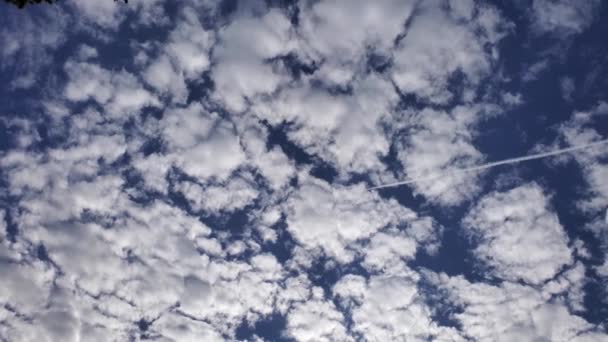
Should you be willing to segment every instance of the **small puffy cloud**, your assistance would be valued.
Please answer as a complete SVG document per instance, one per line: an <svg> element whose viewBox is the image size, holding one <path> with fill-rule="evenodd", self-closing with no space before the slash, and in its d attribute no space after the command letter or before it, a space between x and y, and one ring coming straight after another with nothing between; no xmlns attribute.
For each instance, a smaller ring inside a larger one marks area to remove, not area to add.
<svg viewBox="0 0 608 342"><path fill-rule="evenodd" d="M272 255L260 254L245 262L225 262L221 261L208 264L205 268L197 271L193 269L195 273L184 278L184 291L181 295L180 311L199 320L205 320L224 333L233 334L237 326L244 320L254 323L260 318L273 312L274 299L280 289L279 282L282 278L282 267Z"/></svg>
<svg viewBox="0 0 608 342"><path fill-rule="evenodd" d="M69 81L65 87L64 94L69 101L76 102L80 102L89 100L93 100L104 107L106 115L113 118L126 118L138 112L143 108L147 106L159 106L160 102L157 98L144 88L135 75L123 70L118 72L114 72L106 69L96 64L84 62L76 62L70 61L65 64L65 69L69 77Z"/></svg>
<svg viewBox="0 0 608 342"><path fill-rule="evenodd" d="M224 341L224 339L220 333L216 331L213 327L207 323L195 320L187 316L169 312L154 322L153 331L158 332L159 335L162 336L161 341L175 341L194 342L202 340L212 342L217 342Z"/></svg>
<svg viewBox="0 0 608 342"><path fill-rule="evenodd" d="M123 137L119 135L109 136L93 134L89 135L83 134L79 139L79 144L75 144L69 147L50 150L47 156L25 153L21 151L13 151L0 160L0 164L6 169L10 192L17 195L24 195L28 198L45 190L51 190L59 192L69 193L68 188L71 184L82 183L95 183L90 181L97 173L99 169L98 159L103 159L110 163L114 161L126 151L126 145ZM117 182L121 182L118 178L106 176L106 180L113 179ZM97 201L105 201L102 197ZM51 191L44 193L50 195Z"/></svg>
<svg viewBox="0 0 608 342"><path fill-rule="evenodd" d="M78 1L74 1L69 3L80 16L90 22L102 28L116 30L123 20L125 19L127 7L119 4L112 2L84 1L86 2Z"/></svg>
<svg viewBox="0 0 608 342"><path fill-rule="evenodd" d="M259 171L264 178L268 181L269 185L272 189L277 190L287 185L289 180L295 176L296 170L294 165L294 161L289 159L280 146L276 146L271 148L267 147L268 134L267 129L258 123L251 120L242 120L238 129L242 144L248 159Z"/></svg>
<svg viewBox="0 0 608 342"><path fill-rule="evenodd" d="M170 33L167 41L162 43L159 55L151 61L144 72L144 79L159 92L171 94L176 102L184 102L187 98L186 80L194 79L210 66L209 52L214 42L214 37L213 33L203 28L193 9L185 8L177 18L177 25Z"/></svg>
<svg viewBox="0 0 608 342"><path fill-rule="evenodd" d="M293 124L288 129L289 138L312 154L318 155L344 173L351 172L365 172L370 169L384 169L379 158L389 152L390 142L380 126L382 119L388 119L399 98L390 82L379 76L370 75L362 78L353 86L352 94L342 95L335 95L310 83L298 84L298 87L285 88L270 101L256 104L252 109L253 113L276 126L285 123Z"/></svg>
<svg viewBox="0 0 608 342"><path fill-rule="evenodd" d="M14 307L24 313L33 314L46 304L50 293L54 276L54 272L47 268L42 262L27 263L19 254L15 253L5 246L0 244L0 254L3 260L0 264L0 268L3 274L7 275L0 280L0 303L6 305Z"/></svg>
<svg viewBox="0 0 608 342"><path fill-rule="evenodd" d="M480 191L479 176L473 173L459 174L450 174L450 169L456 169L480 163L482 156L472 143L475 123L483 116L481 108L457 107L449 113L427 109L417 112L408 112L404 113L407 123L406 130L409 134L404 134L399 146L398 157L402 164L405 172L410 179L423 178L443 170L445 176L429 181L422 181L411 184L415 192L423 195L429 199L445 205L454 205L469 199Z"/></svg>
<svg viewBox="0 0 608 342"><path fill-rule="evenodd" d="M516 106L521 105L524 101L522 97L523 97L521 93L513 93L507 92L502 95L502 102L509 106Z"/></svg>
<svg viewBox="0 0 608 342"><path fill-rule="evenodd" d="M386 0L373 2L361 0L354 1L332 0L313 3L309 6L303 6L299 16L300 26L300 32L304 41L302 45L302 53L322 63L320 70L314 75L331 83L341 84L350 82L358 70L364 65L369 51L382 55L389 55L396 38L405 28L406 21L410 18L415 6L415 1L404 1Z"/></svg>
<svg viewBox="0 0 608 342"><path fill-rule="evenodd" d="M576 90L574 80L570 77L565 77L560 80L560 88L562 95L563 99L568 102L571 102L573 99L573 94Z"/></svg>
<svg viewBox="0 0 608 342"><path fill-rule="evenodd" d="M187 78L193 78L209 67L210 63L208 53L214 42L214 37L212 33L204 29L192 9L186 8L182 12L177 25L169 35L169 40L165 46L165 52L172 57L176 64L185 74Z"/></svg>
<svg viewBox="0 0 608 342"><path fill-rule="evenodd" d="M416 240L401 232L389 233L380 232L373 236L365 249L365 255L363 265L371 269L389 270L393 268L399 268L403 259L413 259L417 248Z"/></svg>
<svg viewBox="0 0 608 342"><path fill-rule="evenodd" d="M539 33L554 32L558 34L563 34L580 33L592 23L598 8L602 2L598 0L592 0L579 2L575 2L564 0L534 0L532 15L533 25Z"/></svg>
<svg viewBox="0 0 608 342"><path fill-rule="evenodd" d="M474 0L449 0L449 6L451 11L450 14L457 19L464 20L469 20L473 17L475 8L475 4Z"/></svg>
<svg viewBox="0 0 608 342"><path fill-rule="evenodd" d="M71 19L68 13L60 10L56 11L50 6L40 11L30 11L10 12L14 9L5 9L3 24L0 30L0 46L4 47L0 50L0 69L4 75L11 75L10 82L4 87L28 89L34 86L41 81L41 76L53 62L53 55L66 41L68 36L66 31Z"/></svg>
<svg viewBox="0 0 608 342"><path fill-rule="evenodd" d="M526 70L522 74L522 79L524 82L528 82L537 80L540 76L540 74L546 71L550 65L548 59L543 59L536 62L526 67Z"/></svg>
<svg viewBox="0 0 608 342"><path fill-rule="evenodd" d="M304 302L295 304L293 308L289 311L287 319L287 334L293 337L298 341L309 342L318 341L322 342L337 341L354 341L354 339L348 335L345 325L345 318L332 302L324 300L319 294ZM321 291L317 288L315 292Z"/></svg>
<svg viewBox="0 0 608 342"><path fill-rule="evenodd" d="M457 332L452 329L438 326L432 319L431 312L421 296L417 282L417 275L410 270L406 270L400 275L375 276L368 280L360 276L348 275L342 278L333 288L333 293L350 314L353 321L353 331L370 341L381 340L461 340Z"/></svg>
<svg viewBox="0 0 608 342"><path fill-rule="evenodd" d="M572 253L568 246L568 238L555 213L550 211L548 200L539 186L533 183L515 188L505 192L495 192L484 196L469 212L463 220L463 225L467 231L479 243L474 251L475 256L489 266L491 271L495 276L513 281L521 280L531 284L540 284L551 278L564 266L572 263Z"/></svg>
<svg viewBox="0 0 608 342"><path fill-rule="evenodd" d="M445 290L450 299L447 305L456 306L462 309L452 315L462 327L462 333L470 339L481 340L508 341L518 340L543 341L602 341L606 337L597 328L580 317L570 313L567 306L559 299L551 300L551 296L535 288L513 283L505 282L498 286L479 283L471 283L461 277L450 277L443 274L435 276L435 281Z"/></svg>
<svg viewBox="0 0 608 342"><path fill-rule="evenodd" d="M181 191L189 202L192 208L196 210L203 210L210 213L229 212L243 208L252 202L258 196L258 192L251 180L246 180L242 178L232 178L224 184L216 185L210 185L203 187L195 183L189 182L180 183L177 189Z"/></svg>
<svg viewBox="0 0 608 342"><path fill-rule="evenodd" d="M246 157L240 144L234 128L228 121L221 119L216 113L208 113L200 104L194 103L185 108L177 108L167 113L160 124L163 131L163 136L168 145L168 154L175 165L191 176L196 177L203 181L215 176L219 181L227 179L244 161Z"/></svg>
<svg viewBox="0 0 608 342"><path fill-rule="evenodd" d="M579 206L589 212L603 212L608 206L608 165L606 162L607 155L606 150L600 147L595 147L584 150L574 154L574 158L583 170L584 175L589 187L589 194L585 200L579 202ZM608 104L604 102L600 102L589 110L575 112L570 120L562 124L559 129L560 134L567 143L572 146L584 145L607 138L596 129L596 121L608 115Z"/></svg>
<svg viewBox="0 0 608 342"><path fill-rule="evenodd" d="M608 155L605 145L585 149L573 154L573 159L581 170L586 184L582 198L578 199L575 204L585 215L588 219L587 229L593 232L601 242L604 261L596 269L601 278L608 278L608 228L608 180ZM608 103L601 102L586 111L578 111L573 114L570 120L562 124L559 128L560 137L570 146L577 146L595 142L607 138L598 131L600 121L608 116Z"/></svg>
<svg viewBox="0 0 608 342"><path fill-rule="evenodd" d="M359 240L370 238L378 230L416 222L419 217L411 210L401 206L395 200L382 200L376 193L370 192L361 185L332 187L325 182L303 174L300 179L300 188L290 196L284 206L284 210L287 216L287 228L297 241L308 249L320 248L325 254L334 258L340 262L347 262L352 261L357 252L352 244ZM379 256L370 255L370 264L374 265L374 258ZM375 243L380 244L382 239L380 236Z"/></svg>
<svg viewBox="0 0 608 342"><path fill-rule="evenodd" d="M163 54L150 64L143 75L145 81L161 93L170 93L181 102L185 100L187 96L187 88L183 74L175 69L170 59Z"/></svg>
<svg viewBox="0 0 608 342"><path fill-rule="evenodd" d="M495 10L490 7L484 7L479 10L478 17L470 23L460 23L449 16L445 6L439 1L425 1L416 7L415 15L412 19L404 38L400 40L394 52L394 67L391 71L392 78L402 92L414 94L432 103L445 103L453 97L447 86L451 75L459 70L471 84L477 84L490 69L492 61L495 57L484 48L484 44L494 45L501 37L502 20ZM458 6L452 5L452 12L459 18L470 16L471 10L466 8L466 3Z"/></svg>
<svg viewBox="0 0 608 342"><path fill-rule="evenodd" d="M288 81L286 74L273 68L266 60L288 54L292 48L293 43L291 39L292 29L288 18L277 9L272 9L260 17L253 16L247 13L237 16L227 27L223 27L218 34L217 43L214 48L212 60L217 61L211 73L215 86L214 96L222 102L229 111L240 112L247 108L247 103L260 94L271 94L283 83Z"/></svg>
<svg viewBox="0 0 608 342"><path fill-rule="evenodd" d="M168 17L164 10L163 5L164 0L149 0L151 1L131 3L127 4L121 1L111 2L83 1L69 1L63 10L72 12L77 19L77 27L99 39L108 41L114 39L108 34L115 34L121 27L124 23L128 22L132 28L136 28L141 25L149 26L153 23L162 27L168 23ZM127 19L132 12L137 13L136 18L130 22ZM62 3L58 6L64 6Z"/></svg>

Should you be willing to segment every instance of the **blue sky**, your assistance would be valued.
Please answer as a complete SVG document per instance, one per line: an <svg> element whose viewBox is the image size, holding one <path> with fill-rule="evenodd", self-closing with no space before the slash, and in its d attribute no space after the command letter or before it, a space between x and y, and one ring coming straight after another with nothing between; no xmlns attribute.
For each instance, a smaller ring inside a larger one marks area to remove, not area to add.
<svg viewBox="0 0 608 342"><path fill-rule="evenodd" d="M606 144L532 161L465 173L452 171L505 159L594 143L608 139L608 43L608 6L604 1L526 0L511 1L427 0L214 1L208 0L112 2L66 0L54 5L35 5L23 10L1 5L0 54L0 219L0 341L604 341L608 340L608 151ZM434 180L372 190L374 186L440 174Z"/></svg>

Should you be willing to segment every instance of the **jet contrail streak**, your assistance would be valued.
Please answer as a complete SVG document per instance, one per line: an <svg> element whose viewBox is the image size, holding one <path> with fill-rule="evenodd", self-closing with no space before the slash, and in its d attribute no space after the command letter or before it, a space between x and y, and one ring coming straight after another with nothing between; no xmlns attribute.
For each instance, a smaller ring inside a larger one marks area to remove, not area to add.
<svg viewBox="0 0 608 342"><path fill-rule="evenodd" d="M448 174L455 174L483 170L497 166L516 163L548 157L562 154L593 147L602 145L608 143L608 139L599 141L583 145L574 146L567 148L520 157L507 159L471 167L459 169L449 170L436 172L429 176L407 179L403 181L380 185L369 188L368 190L372 190L384 188L393 187L419 182L428 181L438 179Z"/></svg>

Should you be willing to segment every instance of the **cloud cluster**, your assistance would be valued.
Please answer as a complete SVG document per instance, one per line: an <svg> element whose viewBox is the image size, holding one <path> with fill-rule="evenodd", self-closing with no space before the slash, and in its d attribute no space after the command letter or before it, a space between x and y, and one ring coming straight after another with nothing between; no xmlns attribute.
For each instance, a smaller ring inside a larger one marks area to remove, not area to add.
<svg viewBox="0 0 608 342"><path fill-rule="evenodd" d="M170 1L156 0L133 4L69 2L21 16L24 35L19 41L0 28L0 70L7 71L5 90L18 105L0 112L0 167L0 341L182 341L267 340L328 341L605 340L605 329L588 312L586 285L590 274L606 276L607 263L588 266L594 250L576 234L552 204L553 193L542 181L500 186L485 181L486 174L460 174L411 185L409 190L368 191L372 183L471 166L489 159L480 145L481 126L523 104L521 90L500 88L510 80L503 74L501 42L515 30L502 8L486 2L469 0L395 1L308 0L296 2L188 0L178 10ZM575 207L592 218L587 227L608 247L603 212L608 204L606 154L602 149L583 151L574 157L586 182L586 191ZM535 1L531 15L536 33L565 30L571 38L589 26L598 4L575 5L560 1ZM605 133L596 127L607 111L605 102L577 114L557 128L558 140L577 145L601 139ZM19 101L25 88L40 98ZM37 26L43 18L50 23L46 31Z"/></svg>
<svg viewBox="0 0 608 342"><path fill-rule="evenodd" d="M413 256L416 248L416 237L423 243L433 239L435 230L434 224L426 218L419 218L417 214L393 200L381 200L378 195L368 191L361 184L350 187L333 187L322 181L305 176L297 192L290 196L283 211L287 217L288 229L297 241L307 248L312 249L318 248L325 254L330 256L340 262L351 262L357 253L357 249L352 250L356 242L370 239L372 249L366 251L366 259L371 265L384 266L374 259L390 258L392 253L405 253L401 256ZM399 235L374 235L377 231L385 229L392 230L398 228L411 229L411 237L400 239ZM396 244L400 247L394 252L391 244Z"/></svg>
<svg viewBox="0 0 608 342"><path fill-rule="evenodd" d="M490 268L490 272L496 274L499 278L515 281L521 280L530 284L541 284L545 281L552 278L563 266L572 263L572 254L568 246L568 239L556 215L548 210L548 201L541 188L536 183L518 187L502 193L490 193L481 198L463 220L463 224L478 243L474 251L475 255L487 264Z"/></svg>
<svg viewBox="0 0 608 342"><path fill-rule="evenodd" d="M595 0L578 3L574 3L566 1L535 0L532 5L534 18L534 27L541 33L553 32L570 34L575 33L579 33L588 27L593 21L598 9L601 4L600 1Z"/></svg>
<svg viewBox="0 0 608 342"><path fill-rule="evenodd" d="M433 281L437 283L439 287L446 291L449 299L449 305L460 307L459 312L452 314L462 327L463 334L467 339L481 340L510 341L520 339L532 341L538 340L549 341L602 341L606 336L598 329L581 318L572 314L564 300L563 294L573 290L567 288L570 281L563 281L558 285L550 283L539 289L515 283L505 282L499 285L493 285L478 283L472 283L461 277L449 277L444 274L433 275ZM569 273L581 273L580 269L575 268ZM571 275L565 274L566 278Z"/></svg>

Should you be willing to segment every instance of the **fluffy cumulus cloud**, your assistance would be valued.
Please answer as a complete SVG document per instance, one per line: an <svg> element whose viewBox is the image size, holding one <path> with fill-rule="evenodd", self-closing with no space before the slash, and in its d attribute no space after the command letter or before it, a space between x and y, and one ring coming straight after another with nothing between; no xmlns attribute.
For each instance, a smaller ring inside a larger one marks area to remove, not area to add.
<svg viewBox="0 0 608 342"><path fill-rule="evenodd" d="M568 287L569 281L562 281L560 285L554 286L550 283L543 287L530 287L516 283L505 282L500 285L495 285L472 283L460 277L449 277L445 274L431 275L434 282L447 293L448 305L459 308L458 312L452 313L453 317L462 327L463 334L466 338L476 340L511 341L515 340L536 341L604 341L605 336L598 327L590 324L579 316L572 314L563 295L577 290Z"/></svg>
<svg viewBox="0 0 608 342"><path fill-rule="evenodd" d="M571 252L568 246L568 239L555 213L552 213L548 207L548 200L540 187L534 184L521 186L502 193L491 193L482 198L463 220L463 224L478 243L474 251L475 255L485 262L498 277L514 281L521 280L533 284L538 284L552 278L564 265L568 265L572 260ZM527 252L522 253L520 248Z"/></svg>
<svg viewBox="0 0 608 342"><path fill-rule="evenodd" d="M603 263L594 266L600 277L608 280L608 182L608 155L603 145L576 154L573 158L585 181L584 196L575 202L576 206L593 219L585 227L600 239ZM564 140L567 144L588 144L606 139L607 132L597 129L598 123L608 117L608 105L604 102L600 102L585 110L574 112L569 120L559 127L560 140ZM603 286L608 290L608 286Z"/></svg>
<svg viewBox="0 0 608 342"><path fill-rule="evenodd" d="M309 301L296 305L289 314L287 326L290 335L299 341L332 341L336 340L345 341L353 341L352 337L348 336L344 324L344 315L338 311L334 305L330 302L322 300L309 300Z"/></svg>
<svg viewBox="0 0 608 342"><path fill-rule="evenodd" d="M398 154L398 158L403 166L405 174L412 178L424 177L442 170L447 170L445 177L441 177L429 182L420 182L413 185L416 192L424 195L428 198L444 204L458 204L479 192L480 188L477 175L473 174L463 174L451 175L449 171L478 163L482 160L482 155L472 143L475 132L474 126L479 116L483 115L480 108L456 107L449 113L427 109L418 112L404 113L409 122L405 127L402 141L398 141L400 150Z"/></svg>
<svg viewBox="0 0 608 342"><path fill-rule="evenodd" d="M248 10L243 10L234 21L218 32L218 42L214 49L213 57L217 64L211 73L216 87L215 96L225 104L227 110L238 112L245 110L249 102L262 95L274 92L281 85L289 80L284 71L275 69L267 60L288 54L292 48L293 42L291 38L293 29L287 16L277 9L273 9L257 17Z"/></svg>
<svg viewBox="0 0 608 342"><path fill-rule="evenodd" d="M416 237L423 242L433 239L433 233L438 229L428 217L420 217L413 211L400 205L394 200L383 200L360 185L349 187L331 187L327 183L305 175L298 191L290 196L285 205L284 210L288 227L294 238L307 249L317 249L341 262L350 262L358 253L356 243L371 238L371 248L367 251L369 264L379 266L377 258L390 258L392 253L403 253L403 257L413 254L416 248ZM382 229L394 230L400 227L411 234L412 238L403 237L398 234L390 235L374 235Z"/></svg>
<svg viewBox="0 0 608 342"><path fill-rule="evenodd" d="M185 172L194 177L204 179L215 177L221 180L226 179L244 161L245 157L233 126L229 121L222 119L217 113L209 113L200 104L192 104L186 108L177 108L167 114L159 124L162 130L162 136L167 145L168 152L167 157L174 161L175 165L180 167Z"/></svg>
<svg viewBox="0 0 608 342"><path fill-rule="evenodd" d="M308 151L319 156L343 172L363 172L370 169L382 169L379 158L388 153L390 142L384 134L380 124L383 119L388 119L390 113L397 101L397 95L388 80L371 74L360 80L353 88L353 94L335 95L306 83L285 89L271 101L257 104L253 109L255 115L276 125L288 123L292 126L287 132L289 138Z"/></svg>
<svg viewBox="0 0 608 342"><path fill-rule="evenodd" d="M123 70L118 72L114 72L106 69L95 64L85 62L77 63L68 62L65 67L66 71L69 76L70 80L65 89L65 98L73 102L81 102L91 100L95 101L100 105L105 107L108 116L120 116L124 117L139 112L143 107L150 106L159 106L160 103L156 97L144 88L135 75Z"/></svg>
<svg viewBox="0 0 608 342"><path fill-rule="evenodd" d="M23 11L6 4L0 10L7 23L0 30L0 159L0 341L471 341L605 341L607 312L597 305L608 291L608 236L606 222L608 165L605 144L543 162L468 173L461 169L543 147L577 146L606 140L607 102L574 70L561 74L572 58L602 53L602 47L585 47L604 7L599 2L531 1L525 14L517 4L474 0L382 1L343 0L259 1L186 0L178 5L166 0L127 3L102 0L29 5ZM556 37L567 37L578 53L536 52ZM542 115L545 95L562 102L548 106L553 115ZM404 179L419 180L399 187L373 188ZM591 92L572 90L584 82ZM535 66L522 75L522 64Z"/></svg>
<svg viewBox="0 0 608 342"><path fill-rule="evenodd" d="M5 23L0 31L0 43L3 47L0 57L0 69L4 73L11 76L7 83L7 88L16 88L27 89L42 81L39 77L39 73L48 71L48 66L52 64L52 56L56 49L64 43L65 39L64 31L69 23L70 17L60 12L56 13L42 12L44 13L20 13L16 15L6 16ZM20 27L20 39L14 39L15 27Z"/></svg>
<svg viewBox="0 0 608 342"><path fill-rule="evenodd" d="M194 79L209 67L210 63L209 56L209 51L214 41L213 31L208 31L203 28L193 9L185 7L180 15L182 19L170 33L167 41L160 44L160 50L154 58L145 54L141 54L141 63L148 63L142 77L160 93L173 96L175 102L185 102L188 96L186 81Z"/></svg>
<svg viewBox="0 0 608 342"><path fill-rule="evenodd" d="M594 0L582 2L572 2L560 0L556 1L548 0L534 0L532 6L534 18L533 26L541 33L551 32L564 33L568 34L573 33L579 33L588 27L592 23L600 5L600 1Z"/></svg>
<svg viewBox="0 0 608 342"><path fill-rule="evenodd" d="M360 70L365 67L365 60L373 53L385 58L389 56L396 39L405 29L406 22L410 17L416 5L414 1L396 1L392 0L371 2L365 1L358 1L354 2L339 0L333 1L311 2L303 7L299 17L305 54L304 56L322 64L316 76L331 84L342 84L349 83Z"/></svg>
<svg viewBox="0 0 608 342"><path fill-rule="evenodd" d="M368 280L360 276L348 275L342 278L334 287L334 293L350 314L354 323L353 332L362 339L367 341L382 340L460 340L459 335L454 329L440 326L433 321L430 310L418 292L417 275L409 270L403 270L397 274L375 276Z"/></svg>
<svg viewBox="0 0 608 342"><path fill-rule="evenodd" d="M587 150L575 155L575 159L582 169L589 188L589 194L586 200L582 201L579 205L590 211L602 211L608 204L608 196L607 179L608 166L606 163L606 152L604 148L600 147ZM598 130L594 128L594 123L608 116L608 104L605 102L600 102L588 110L574 112L570 120L562 124L560 128L561 138L570 145L576 145L592 143L602 140L606 138L606 133Z"/></svg>
<svg viewBox="0 0 608 342"><path fill-rule="evenodd" d="M458 5L453 0L448 7L441 1L426 1L417 5L416 14L403 37L398 43L394 53L395 64L392 74L393 79L401 91L413 94L433 103L443 103L453 98L454 94L448 88L450 77L457 71L466 77L468 82L476 84L489 72L493 59L497 57L491 49L484 48L484 44L491 47L500 40L504 24L494 8L481 6L474 11L474 4L468 1ZM467 90L463 95L470 96Z"/></svg>

